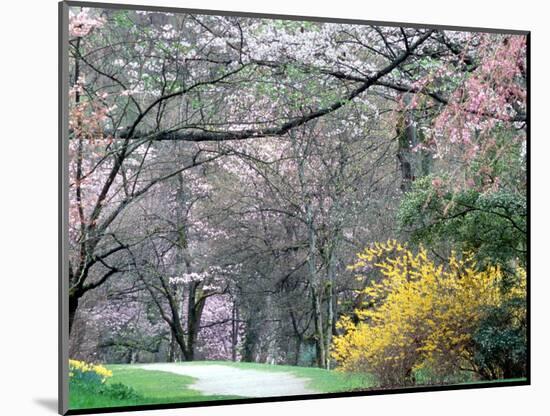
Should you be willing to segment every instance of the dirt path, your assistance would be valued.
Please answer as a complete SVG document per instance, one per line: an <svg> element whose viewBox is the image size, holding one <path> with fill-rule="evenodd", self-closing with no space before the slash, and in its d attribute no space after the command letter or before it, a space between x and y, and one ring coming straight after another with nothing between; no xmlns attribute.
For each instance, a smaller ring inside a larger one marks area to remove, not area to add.
<svg viewBox="0 0 550 416"><path fill-rule="evenodd" d="M241 369L223 365L185 365L170 363L160 363L156 364L146 364L139 367L147 370L164 371L193 377L198 380L189 387L204 394L219 395L233 395L247 397L259 397L280 396L314 394L319 392L306 387L307 379L300 378L285 372L272 372L257 370Z"/></svg>

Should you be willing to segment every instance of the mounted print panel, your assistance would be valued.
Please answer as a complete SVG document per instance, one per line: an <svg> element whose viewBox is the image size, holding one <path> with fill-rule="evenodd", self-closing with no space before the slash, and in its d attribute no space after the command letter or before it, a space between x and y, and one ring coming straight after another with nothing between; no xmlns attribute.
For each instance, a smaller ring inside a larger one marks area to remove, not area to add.
<svg viewBox="0 0 550 416"><path fill-rule="evenodd" d="M528 54L528 32L177 9L70 2L60 3L60 152L61 231L60 279L60 412L73 414L122 410L132 410L529 384Z"/></svg>

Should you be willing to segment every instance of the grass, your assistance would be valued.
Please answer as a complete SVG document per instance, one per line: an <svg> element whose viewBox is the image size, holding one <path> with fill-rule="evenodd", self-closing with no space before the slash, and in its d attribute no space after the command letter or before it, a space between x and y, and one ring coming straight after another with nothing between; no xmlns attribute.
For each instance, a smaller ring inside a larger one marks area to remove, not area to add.
<svg viewBox="0 0 550 416"><path fill-rule="evenodd" d="M460 383L457 384L477 384L498 383L508 383L519 382L523 382L528 381L526 377L522 378L514 378L504 379L484 380L471 381Z"/></svg>
<svg viewBox="0 0 550 416"><path fill-rule="evenodd" d="M70 409L76 409L127 406L154 404L177 403L232 399L241 398L238 396L204 395L190 387L196 379L189 376L180 375L168 372L139 369L132 365L113 365L105 366L113 371L113 376L107 380L109 384L121 383L134 389L139 396L131 399L119 399L103 395L96 394L80 389L71 389L70 394ZM251 369L272 372L286 372L307 380L308 387L321 393L351 391L372 386L372 379L359 374L348 374L316 368L222 361L199 361L178 364L183 366L204 365L225 365L242 369Z"/></svg>
<svg viewBox="0 0 550 416"><path fill-rule="evenodd" d="M454 385L471 385L493 383L499 383L522 382L528 380L525 378L496 379L492 380L482 380L476 379L473 373L469 371L464 371L449 377L439 378L435 377L429 369L424 369L416 371L416 386L445 385L451 386Z"/></svg>
<svg viewBox="0 0 550 416"><path fill-rule="evenodd" d="M91 393L82 389L74 389L69 392L69 409L97 408L106 407L131 406L153 404L177 403L207 401L238 398L238 396L204 395L190 388L191 384L196 380L192 377L180 375L167 372L146 370L134 368L130 365L108 365L107 367L113 372L113 376L106 382L111 384L121 383L134 389L141 397L130 399L119 399Z"/></svg>
<svg viewBox="0 0 550 416"><path fill-rule="evenodd" d="M132 365L106 365L113 373L112 377L107 380L109 384L121 383L134 389L138 396L130 399L119 399L100 394L96 394L80 389L71 389L70 394L70 409L77 409L175 403L195 402L241 398L237 396L211 395L204 395L192 388L195 378L168 372L144 370ZM317 368L223 361L198 361L194 362L178 363L182 366L207 365L224 365L241 369L259 370L270 372L286 372L307 380L308 387L321 393L329 393L364 390L376 386L374 377L360 374L352 374L326 370ZM465 381L449 384L474 384L483 383L482 381ZM501 382L525 381L525 379L513 379L508 380L496 380L487 382Z"/></svg>

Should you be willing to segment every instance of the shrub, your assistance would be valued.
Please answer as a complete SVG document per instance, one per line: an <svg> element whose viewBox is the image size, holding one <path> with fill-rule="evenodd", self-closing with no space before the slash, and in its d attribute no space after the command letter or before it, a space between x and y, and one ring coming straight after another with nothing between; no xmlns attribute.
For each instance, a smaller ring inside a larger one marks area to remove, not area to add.
<svg viewBox="0 0 550 416"><path fill-rule="evenodd" d="M85 393L95 395L102 395L119 400L136 399L141 397L134 389L121 383L115 383L111 384L106 382L108 378L112 377L112 372L101 365L87 363L83 361L73 360L69 360L69 391L76 391L80 394Z"/></svg>
<svg viewBox="0 0 550 416"><path fill-rule="evenodd" d="M125 385L121 383L114 383L112 384L108 384L103 386L102 393L105 394L114 399L120 400L124 400L137 399L141 398L141 395L136 392L133 388Z"/></svg>
<svg viewBox="0 0 550 416"><path fill-rule="evenodd" d="M505 301L495 307L489 307L485 310L478 329L473 336L474 350L475 350L474 361L478 371L484 379L509 378L525 377L527 373L527 324L526 307L525 272L521 269L519 275L520 280L507 294Z"/></svg>
<svg viewBox="0 0 550 416"><path fill-rule="evenodd" d="M525 195L504 190L488 192L472 189L456 191L452 190L453 179L428 176L414 182L412 191L405 196L400 206L398 216L400 228L408 233L412 242L435 248L441 253L443 248L451 245L459 250L474 253L479 264L486 266L498 264L506 269L519 261L522 266L526 264L527 228L527 204Z"/></svg>
<svg viewBox="0 0 550 416"><path fill-rule="evenodd" d="M462 259L453 254L444 265L437 265L427 257L427 252L422 248L416 255L395 240L384 244L376 244L358 255L358 262L349 268L356 270L380 271L383 278L370 282L359 294L364 297L363 307L355 310L354 315L342 316L337 327L345 332L334 339L332 355L343 371L362 371L374 374L382 386L404 386L416 383L415 374L428 370L432 378L442 381L459 375L464 371L479 372L475 360L475 343L473 337L485 317L484 311L502 306L509 297L502 289L502 273L497 265L479 271L472 255L464 255ZM359 280L364 281L365 276L358 276Z"/></svg>
<svg viewBox="0 0 550 416"><path fill-rule="evenodd" d="M76 384L94 385L98 386L104 383L108 378L112 376L112 372L103 366L101 365L96 365L76 360L69 360L69 374L70 382Z"/></svg>

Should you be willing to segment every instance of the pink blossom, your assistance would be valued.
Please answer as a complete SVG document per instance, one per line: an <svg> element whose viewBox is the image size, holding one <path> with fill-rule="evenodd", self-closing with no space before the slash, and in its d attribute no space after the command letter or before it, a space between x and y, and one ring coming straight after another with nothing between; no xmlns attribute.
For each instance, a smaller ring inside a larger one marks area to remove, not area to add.
<svg viewBox="0 0 550 416"><path fill-rule="evenodd" d="M84 8L77 14L71 13L69 17L69 32L71 36L83 37L89 34L93 29L102 27L101 26L105 23L105 19L100 17L93 17L89 14L90 12L88 8Z"/></svg>

